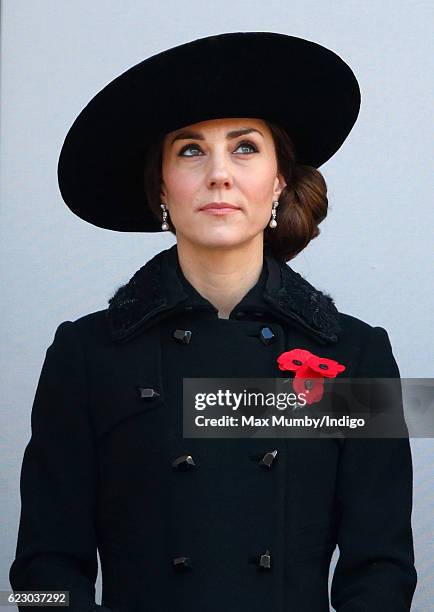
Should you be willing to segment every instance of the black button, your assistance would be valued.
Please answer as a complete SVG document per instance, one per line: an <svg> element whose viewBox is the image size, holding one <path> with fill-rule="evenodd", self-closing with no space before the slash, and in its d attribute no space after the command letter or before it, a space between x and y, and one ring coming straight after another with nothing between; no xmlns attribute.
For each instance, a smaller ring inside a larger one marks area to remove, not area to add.
<svg viewBox="0 0 434 612"><path fill-rule="evenodd" d="M138 391L139 389L140 398L153 398L158 396L161 395L152 388L140 388L139 386Z"/></svg>
<svg viewBox="0 0 434 612"><path fill-rule="evenodd" d="M172 334L173 338L179 342L184 344L188 344L191 340L192 332L189 330L176 329Z"/></svg>
<svg viewBox="0 0 434 612"><path fill-rule="evenodd" d="M178 470L183 471L189 470L193 468L196 465L192 456L188 454L177 457L172 463L172 467Z"/></svg>
<svg viewBox="0 0 434 612"><path fill-rule="evenodd" d="M271 568L271 555L269 549L266 549L265 553L259 555L258 562L259 569L264 570L270 570Z"/></svg>
<svg viewBox="0 0 434 612"><path fill-rule="evenodd" d="M270 327L262 327L259 333L259 337L260 339L264 345L268 345L275 341L276 337L277 337Z"/></svg>
<svg viewBox="0 0 434 612"><path fill-rule="evenodd" d="M258 462L260 466L267 468L271 468L273 464L277 461L278 452L276 448L275 450L268 452L261 458L259 462Z"/></svg>
<svg viewBox="0 0 434 612"><path fill-rule="evenodd" d="M235 317L237 318L241 318L245 317L246 313L243 311L238 311L235 313Z"/></svg>
<svg viewBox="0 0 434 612"><path fill-rule="evenodd" d="M189 557L181 556L182 557L177 557L172 559L172 567L177 571L188 571L192 569L192 565L191 560Z"/></svg>

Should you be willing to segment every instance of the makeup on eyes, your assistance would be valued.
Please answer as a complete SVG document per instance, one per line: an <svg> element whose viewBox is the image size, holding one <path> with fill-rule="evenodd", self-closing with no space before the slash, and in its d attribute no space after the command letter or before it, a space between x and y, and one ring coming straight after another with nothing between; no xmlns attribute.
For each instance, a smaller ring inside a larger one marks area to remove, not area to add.
<svg viewBox="0 0 434 612"><path fill-rule="evenodd" d="M236 145L235 151L242 146L249 146L254 150L249 153L242 153L248 155L259 152L259 150L256 144L250 141L243 140ZM182 154L189 149L195 149L199 150L201 147L196 143L191 143L186 145L179 150L178 156L186 157ZM188 157L197 157L195 156L189 155Z"/></svg>

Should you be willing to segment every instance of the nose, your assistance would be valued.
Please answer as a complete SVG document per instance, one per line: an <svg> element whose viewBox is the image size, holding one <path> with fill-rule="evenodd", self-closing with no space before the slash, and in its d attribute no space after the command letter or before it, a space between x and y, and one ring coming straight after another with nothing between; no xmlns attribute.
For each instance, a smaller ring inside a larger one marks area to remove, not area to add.
<svg viewBox="0 0 434 612"><path fill-rule="evenodd" d="M229 162L225 158L224 154L218 155L210 155L209 166L207 176L207 184L208 188L224 187L229 189L233 184L233 176L228 166Z"/></svg>

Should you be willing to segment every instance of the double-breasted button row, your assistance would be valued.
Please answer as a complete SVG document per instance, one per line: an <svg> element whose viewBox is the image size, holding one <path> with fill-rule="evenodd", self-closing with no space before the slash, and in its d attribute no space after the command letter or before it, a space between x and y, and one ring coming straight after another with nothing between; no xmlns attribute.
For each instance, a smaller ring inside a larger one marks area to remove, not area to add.
<svg viewBox="0 0 434 612"><path fill-rule="evenodd" d="M269 470L276 463L278 455L278 450L274 449L263 454L251 456L251 459L255 460L259 466ZM196 462L191 454L184 454L177 457L172 463L172 467L178 471L186 471L196 468ZM269 548L249 561L257 565L258 570L265 571L271 570L271 554ZM190 557L186 556L180 556L172 559L172 567L177 573L192 571L192 561Z"/></svg>
<svg viewBox="0 0 434 612"><path fill-rule="evenodd" d="M257 565L258 569L267 571L271 569L271 554L268 548L264 552L258 555L250 561L256 565ZM191 558L186 556L180 556L172 559L172 566L174 570L179 572L190 571L192 570L193 566Z"/></svg>
<svg viewBox="0 0 434 612"><path fill-rule="evenodd" d="M185 471L194 468L196 465L193 458L190 454L186 454L178 457L172 462L172 467L176 469L181 471Z"/></svg>
<svg viewBox="0 0 434 612"><path fill-rule="evenodd" d="M172 567L177 571L189 571L192 569L192 565L190 557L182 556L180 557L176 557L172 559Z"/></svg>
<svg viewBox="0 0 434 612"><path fill-rule="evenodd" d="M189 330L175 329L172 335L175 340L183 344L187 344L191 341L192 334L191 330Z"/></svg>
<svg viewBox="0 0 434 612"><path fill-rule="evenodd" d="M275 341L277 337L271 328L267 326L263 326L257 334L259 338L264 345L268 345ZM192 330L175 329L172 333L174 340L182 344L189 344L191 340L192 336Z"/></svg>
<svg viewBox="0 0 434 612"><path fill-rule="evenodd" d="M278 453L277 449L273 449L275 450L265 453L265 455L258 461L259 465L266 468L270 468L276 463L278 455Z"/></svg>
<svg viewBox="0 0 434 612"><path fill-rule="evenodd" d="M260 569L267 570L271 569L271 554L268 548L263 554L259 555L259 559L258 557L257 563Z"/></svg>
<svg viewBox="0 0 434 612"><path fill-rule="evenodd" d="M152 399L160 396L160 392L159 394L155 389L151 388L146 388L138 387L139 395L140 399Z"/></svg>
<svg viewBox="0 0 434 612"><path fill-rule="evenodd" d="M256 461L259 466L264 468L269 469L277 462L278 455L278 451L279 450L275 449L267 452L263 454L251 456L252 460ZM180 471L184 471L192 469L196 467L196 464L191 454L183 454L175 459L172 463L173 468Z"/></svg>
<svg viewBox="0 0 434 612"><path fill-rule="evenodd" d="M264 345L268 345L275 341L277 336L276 335L270 327L266 326L263 326L258 334L260 339Z"/></svg>

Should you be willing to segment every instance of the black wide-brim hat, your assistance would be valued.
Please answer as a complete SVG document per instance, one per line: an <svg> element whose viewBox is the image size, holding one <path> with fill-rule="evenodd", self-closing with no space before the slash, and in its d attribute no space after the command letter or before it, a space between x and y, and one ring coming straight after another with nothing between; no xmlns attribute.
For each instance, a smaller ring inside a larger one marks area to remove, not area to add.
<svg viewBox="0 0 434 612"><path fill-rule="evenodd" d="M117 77L92 98L71 126L61 150L58 166L59 187L65 203L79 217L98 227L120 231L154 232L161 231L161 222L154 217L147 203L144 188L144 160L149 147L165 134L197 122L220 118L249 117L272 121L285 129L294 143L297 162L318 168L333 156L346 139L358 116L361 98L357 79L348 65L334 52L316 43L296 37L273 32L235 32L206 37L167 50L144 60Z"/></svg>

